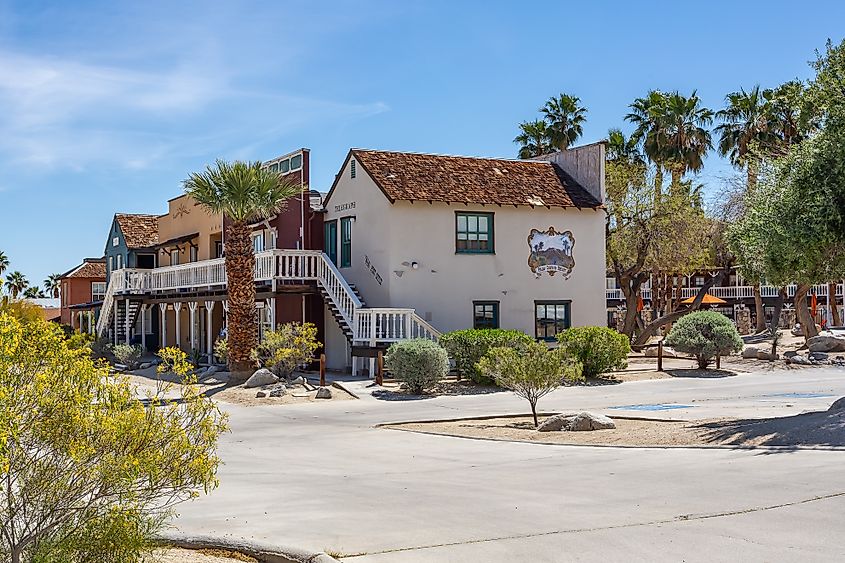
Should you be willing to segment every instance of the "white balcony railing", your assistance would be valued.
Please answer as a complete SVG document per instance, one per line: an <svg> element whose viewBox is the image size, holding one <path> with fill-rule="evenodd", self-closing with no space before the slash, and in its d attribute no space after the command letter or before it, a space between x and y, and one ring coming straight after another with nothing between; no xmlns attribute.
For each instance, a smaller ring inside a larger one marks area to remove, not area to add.
<svg viewBox="0 0 845 563"><path fill-rule="evenodd" d="M345 323L351 329L353 342L360 343L390 342L412 338L436 339L440 333L415 313L414 309L378 308L363 308L361 302L346 280L325 253L319 251L275 249L256 254L254 276L256 282L285 281L315 281L323 287ZM98 326L98 333L103 334L108 327L108 320L113 304L113 295L146 295L166 292L200 290L224 287L226 283L225 260L221 258L147 270L135 269L121 269L112 273Z"/></svg>
<svg viewBox="0 0 845 563"><path fill-rule="evenodd" d="M749 299L754 297L753 286L730 286L726 287L710 287L709 294L722 299ZM762 297L767 298L778 297L779 287L768 285L762 285L760 289ZM613 301L623 301L624 297L620 289L606 289L606 299ZM820 298L826 298L828 294L828 284L818 284L807 295L814 293ZM698 292L699 288L684 287L680 292L683 299L695 296ZM845 284L836 284L836 296L845 296ZM641 293L643 300L650 300L652 296L652 289L642 289ZM788 298L793 298L797 289L797 285L793 284L787 287ZM677 295L677 291L673 290L673 295Z"/></svg>

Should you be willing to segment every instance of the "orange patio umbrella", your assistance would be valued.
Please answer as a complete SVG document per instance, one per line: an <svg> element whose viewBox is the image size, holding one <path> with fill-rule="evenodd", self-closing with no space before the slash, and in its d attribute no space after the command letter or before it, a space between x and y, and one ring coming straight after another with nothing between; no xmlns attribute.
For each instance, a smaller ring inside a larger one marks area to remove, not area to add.
<svg viewBox="0 0 845 563"><path fill-rule="evenodd" d="M703 296L701 304L706 305L713 305L726 304L727 302L708 293ZM687 298L680 302L683 304L691 304L695 301L695 296Z"/></svg>
<svg viewBox="0 0 845 563"><path fill-rule="evenodd" d="M815 292L813 292L811 296L811 314L813 318L815 318L817 314L818 303L817 296Z"/></svg>

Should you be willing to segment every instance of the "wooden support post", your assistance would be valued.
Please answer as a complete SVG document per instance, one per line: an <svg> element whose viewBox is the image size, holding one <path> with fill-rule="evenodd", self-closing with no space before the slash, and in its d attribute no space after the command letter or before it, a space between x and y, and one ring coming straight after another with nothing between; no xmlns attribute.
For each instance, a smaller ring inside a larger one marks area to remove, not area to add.
<svg viewBox="0 0 845 563"><path fill-rule="evenodd" d="M326 367L326 358L325 354L320 354L320 363L319 367L320 377L320 386L323 387L326 385L325 377Z"/></svg>
<svg viewBox="0 0 845 563"><path fill-rule="evenodd" d="M657 369L658 373L663 371L663 338L658 343Z"/></svg>
<svg viewBox="0 0 845 563"><path fill-rule="evenodd" d="M716 357L716 368L717 370L721 369L721 358L720 354L717 354Z"/></svg>
<svg viewBox="0 0 845 563"><path fill-rule="evenodd" d="M379 350L378 352L377 361L376 384L382 387L383 383L384 361L383 355L383 351Z"/></svg>

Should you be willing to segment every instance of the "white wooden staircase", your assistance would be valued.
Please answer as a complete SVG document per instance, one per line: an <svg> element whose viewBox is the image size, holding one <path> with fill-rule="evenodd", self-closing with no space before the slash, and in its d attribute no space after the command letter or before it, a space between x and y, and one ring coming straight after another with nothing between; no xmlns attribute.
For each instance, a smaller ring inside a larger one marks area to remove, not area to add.
<svg viewBox="0 0 845 563"><path fill-rule="evenodd" d="M316 282L317 288L339 326L352 344L358 346L376 346L413 338L437 339L438 331L409 308L367 308L357 289L348 283L325 253L319 251L275 249L256 254L255 281L261 283ZM105 335L113 322L115 303L124 301L115 297L130 298L184 291L194 292L225 288L226 278L224 258L147 270L135 269L123 269L112 272L97 324L97 335ZM128 318L124 310L118 311L119 330L131 318L133 325L138 309L130 301Z"/></svg>

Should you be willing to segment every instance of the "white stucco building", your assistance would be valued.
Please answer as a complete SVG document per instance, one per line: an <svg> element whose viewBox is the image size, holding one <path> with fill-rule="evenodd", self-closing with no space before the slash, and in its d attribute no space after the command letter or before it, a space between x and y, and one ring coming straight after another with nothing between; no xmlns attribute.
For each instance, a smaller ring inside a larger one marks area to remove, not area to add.
<svg viewBox="0 0 845 563"><path fill-rule="evenodd" d="M569 326L606 324L605 273L604 146L599 142L530 161L463 157L351 149L325 199L324 249L345 280L354 286L368 308L413 308L417 316L440 332L473 327L515 328L541 339L552 340L557 332ZM352 363L353 348L326 307L326 349L329 367L341 369Z"/></svg>

